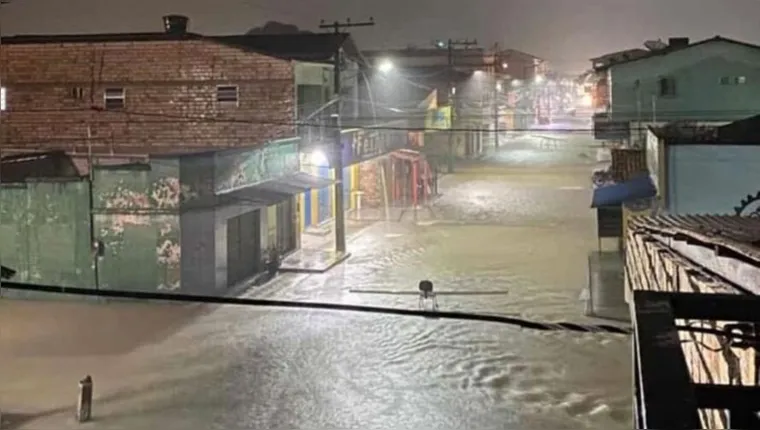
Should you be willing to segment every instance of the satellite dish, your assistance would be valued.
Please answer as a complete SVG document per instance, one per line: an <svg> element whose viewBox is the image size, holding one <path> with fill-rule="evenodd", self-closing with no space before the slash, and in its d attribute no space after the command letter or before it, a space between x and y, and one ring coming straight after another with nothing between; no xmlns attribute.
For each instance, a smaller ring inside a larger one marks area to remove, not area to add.
<svg viewBox="0 0 760 430"><path fill-rule="evenodd" d="M653 51L657 51L665 49L668 45L662 41L658 39L659 40L650 40L645 42L644 45L648 50Z"/></svg>

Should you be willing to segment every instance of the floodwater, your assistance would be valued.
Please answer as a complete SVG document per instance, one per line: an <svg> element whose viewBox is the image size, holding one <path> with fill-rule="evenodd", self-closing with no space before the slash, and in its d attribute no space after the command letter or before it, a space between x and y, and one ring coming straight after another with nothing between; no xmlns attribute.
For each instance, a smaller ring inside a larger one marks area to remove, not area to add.
<svg viewBox="0 0 760 430"><path fill-rule="evenodd" d="M130 304L93 307L85 304L0 302L0 327L18 324L13 330L0 329L0 407L20 428L175 429L466 429L616 429L631 428L630 341L621 335L532 332L504 325L350 313L221 307L205 311L189 307ZM505 142L501 152L441 180L444 195L431 209L434 216L421 216L418 223L379 223L369 227L350 239L351 260L323 275L283 275L270 284L247 294L253 297L349 303L417 308L417 281L433 280L441 309L524 316L536 320L594 323L584 316L579 296L587 281L587 253L596 246L590 202L589 178L596 156L589 137L573 135L550 141L533 137ZM78 377L90 372L96 383L95 422L76 426L71 416ZM172 328L154 332L159 324ZM139 335L153 329L153 336Z"/></svg>

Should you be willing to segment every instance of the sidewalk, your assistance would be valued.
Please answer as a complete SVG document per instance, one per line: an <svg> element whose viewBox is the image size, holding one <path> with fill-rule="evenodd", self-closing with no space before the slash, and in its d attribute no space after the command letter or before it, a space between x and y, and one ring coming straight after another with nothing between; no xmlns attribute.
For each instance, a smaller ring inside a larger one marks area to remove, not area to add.
<svg viewBox="0 0 760 430"><path fill-rule="evenodd" d="M286 257L280 267L280 273L324 273L346 260L350 257L350 253L338 253L335 249L335 240L334 225L331 223L320 228L319 232L303 233L301 237L301 248ZM347 242L376 222L374 221L356 221L346 218L346 238Z"/></svg>

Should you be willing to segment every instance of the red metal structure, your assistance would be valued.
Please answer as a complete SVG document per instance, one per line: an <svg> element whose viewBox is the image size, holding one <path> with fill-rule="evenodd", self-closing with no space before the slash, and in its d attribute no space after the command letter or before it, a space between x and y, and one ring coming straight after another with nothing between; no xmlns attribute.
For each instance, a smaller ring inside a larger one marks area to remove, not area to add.
<svg viewBox="0 0 760 430"><path fill-rule="evenodd" d="M428 200L433 194L434 175L430 166L424 155L416 151L407 149L403 149L391 153L393 177L392 187L393 193L393 202L401 204L415 206Z"/></svg>

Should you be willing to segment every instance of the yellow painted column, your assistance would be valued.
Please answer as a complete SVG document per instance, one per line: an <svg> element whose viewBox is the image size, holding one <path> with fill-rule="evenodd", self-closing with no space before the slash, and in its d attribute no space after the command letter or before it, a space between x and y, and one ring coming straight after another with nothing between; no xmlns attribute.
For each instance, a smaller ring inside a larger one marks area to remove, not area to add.
<svg viewBox="0 0 760 430"><path fill-rule="evenodd" d="M358 190L358 172L359 174L358 164L356 164L351 166L349 170L350 174L349 173L350 183L350 201L349 208L353 210L356 209L356 201L354 192Z"/></svg>

